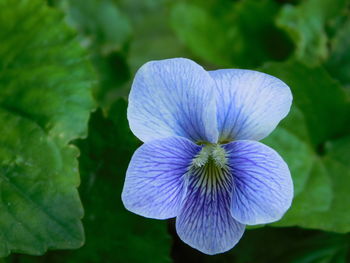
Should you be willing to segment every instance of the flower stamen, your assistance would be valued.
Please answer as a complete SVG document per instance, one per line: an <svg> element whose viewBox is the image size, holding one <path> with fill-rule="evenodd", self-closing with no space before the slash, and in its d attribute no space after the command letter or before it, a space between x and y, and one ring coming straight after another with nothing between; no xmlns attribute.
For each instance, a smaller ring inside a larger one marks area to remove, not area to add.
<svg viewBox="0 0 350 263"><path fill-rule="evenodd" d="M215 165L219 168L223 168L226 166L227 162L226 153L224 149L218 144L211 144L204 146L199 153L193 160L192 162L194 167L201 167L208 163L208 161L213 160Z"/></svg>

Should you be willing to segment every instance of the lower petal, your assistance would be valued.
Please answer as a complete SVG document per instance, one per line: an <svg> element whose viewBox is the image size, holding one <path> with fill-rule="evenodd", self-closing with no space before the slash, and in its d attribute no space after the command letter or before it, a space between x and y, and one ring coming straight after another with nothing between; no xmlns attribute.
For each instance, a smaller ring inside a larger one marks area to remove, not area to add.
<svg viewBox="0 0 350 263"><path fill-rule="evenodd" d="M150 142L143 145L135 152L129 165L122 194L122 200L126 208L130 211L143 216L158 219L165 219L175 217L178 213L186 190L184 176L188 171L194 156L197 155L201 148L187 139L176 137L171 137Z"/></svg>
<svg viewBox="0 0 350 263"><path fill-rule="evenodd" d="M245 226L234 219L230 213L230 205L232 186L232 178L228 171L209 164L202 167L192 169L188 174L188 188L185 200L182 208L176 220L176 227L179 237L186 243L202 252L210 255L224 252L231 249L239 241L243 234Z"/></svg>
<svg viewBox="0 0 350 263"><path fill-rule="evenodd" d="M261 143L253 141L236 141L224 146L226 150L229 164L234 180L234 186L231 205L231 212L233 217L240 222L248 225L263 224L273 222L279 220L289 208L291 204L293 196L293 184L288 166L279 155L276 151Z"/></svg>

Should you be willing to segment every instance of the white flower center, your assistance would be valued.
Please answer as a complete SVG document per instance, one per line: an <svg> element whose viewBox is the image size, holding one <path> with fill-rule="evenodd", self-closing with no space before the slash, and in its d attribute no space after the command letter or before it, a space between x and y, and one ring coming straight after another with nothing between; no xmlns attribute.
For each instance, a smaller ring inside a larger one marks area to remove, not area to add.
<svg viewBox="0 0 350 263"><path fill-rule="evenodd" d="M209 144L205 146L204 146L197 156L193 159L193 166L198 168L203 166L212 161L218 168L223 168L225 167L227 163L226 152L219 144Z"/></svg>
<svg viewBox="0 0 350 263"><path fill-rule="evenodd" d="M195 186L202 189L201 192L207 195L217 194L221 191L230 191L226 189L231 189L231 177L227 163L229 162L226 156L226 152L224 148L222 148L220 144L209 144L204 146L194 159L193 159L189 174L194 183L192 184Z"/></svg>

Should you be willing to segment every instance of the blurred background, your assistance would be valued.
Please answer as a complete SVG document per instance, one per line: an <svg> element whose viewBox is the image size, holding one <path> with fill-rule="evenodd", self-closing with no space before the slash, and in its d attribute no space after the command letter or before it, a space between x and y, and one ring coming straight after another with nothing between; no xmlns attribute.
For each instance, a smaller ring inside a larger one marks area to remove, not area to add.
<svg viewBox="0 0 350 263"><path fill-rule="evenodd" d="M350 263L350 197L350 1L344 0L122 0L35 0L36 5L49 5L48 11L37 13L33 4L23 0L18 5L12 0L0 0L12 8L13 13L26 12L21 6L24 2L33 9L30 13L12 19L41 16L38 23L27 23L24 31L12 31L4 35L0 43L0 55L6 51L5 44L10 34L16 36L9 45L13 49L19 48L17 34L30 34L38 29L42 22L44 35L54 31L64 39L66 33L55 24L67 23L76 40L85 50L81 55L91 66L89 77L92 84L95 109L89 120L87 137L83 139L74 139L73 143L80 149L79 163L80 181L79 193L84 209L83 223L85 234L85 243L81 248L69 250L53 250L61 246L48 245L49 252L41 256L31 256L23 254L42 254L46 249L12 249L13 254L3 259L3 262L23 263L40 262L75 262L94 263L101 262L142 263L172 262L279 263ZM287 162L291 170L295 187L295 197L291 208L282 220L271 225L247 229L241 241L230 251L221 255L207 256L182 243L176 235L173 220L161 221L143 218L124 210L120 197L126 170L133 151L142 144L130 131L126 117L127 97L135 71L147 61L173 57L187 57L202 65L205 69L238 68L258 70L279 77L291 87L295 100L290 114L264 142L278 151ZM68 58L72 51L68 44L61 44ZM9 87L8 92L0 94L14 96ZM52 57L49 51L46 55L48 60ZM9 251L0 254L8 255Z"/></svg>

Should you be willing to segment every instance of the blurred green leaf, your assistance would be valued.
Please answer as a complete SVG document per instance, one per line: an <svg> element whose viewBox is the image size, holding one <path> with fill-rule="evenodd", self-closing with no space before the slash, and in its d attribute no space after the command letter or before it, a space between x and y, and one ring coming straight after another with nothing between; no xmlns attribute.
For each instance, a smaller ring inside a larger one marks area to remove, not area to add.
<svg viewBox="0 0 350 263"><path fill-rule="evenodd" d="M124 89L126 84L130 79L130 75L129 68L125 60L125 56L119 52L115 52L106 56L101 56L96 53L92 52L91 57L93 64L98 76L99 83L96 87L94 91L94 97L98 102L99 106L103 108L107 108L117 99L122 96L127 97L128 92L130 88Z"/></svg>
<svg viewBox="0 0 350 263"><path fill-rule="evenodd" d="M75 40L75 34L64 24L60 13L45 6L43 2L38 0L19 0L14 6L11 0L0 1L0 119L2 126L0 144L0 205L1 209L0 222L1 227L0 240L0 256L5 256L12 251L33 254L42 254L48 249L78 248L83 244L84 236L80 220L84 213L76 188L79 184L78 164L76 158L78 154L77 149L68 143L72 140L86 135L86 127L90 112L94 106L91 94L94 75L83 51Z"/></svg>
<svg viewBox="0 0 350 263"><path fill-rule="evenodd" d="M347 256L347 251L348 247L344 246L346 247L325 247L316 249L309 252L297 259L292 261L291 263L346 263L348 262L346 258Z"/></svg>
<svg viewBox="0 0 350 263"><path fill-rule="evenodd" d="M263 143L271 147L277 151L287 163L292 175L294 187L294 198L292 206L284 217L275 225L289 226L297 224L298 220L304 215L303 211L310 213L313 211L323 211L328 209L330 205L332 197L332 190L327 172L323 168L321 175L314 171L317 157L311 146L306 126L305 119L301 111L294 105L293 105L289 114L269 136L262 140ZM256 226L247 226L248 229L253 229L264 225L258 225ZM321 192L323 194L321 198L318 197Z"/></svg>
<svg viewBox="0 0 350 263"><path fill-rule="evenodd" d="M337 141L331 141L326 144L326 155L321 158L314 155L314 164L308 180L302 192L294 198L292 206L280 222L272 224L278 226L287 226L296 225L307 228L311 228L345 233L350 231L350 216L347 209L350 205L350 198L348 194L348 187L350 183L350 136L339 138ZM276 143L275 150L280 151L283 157L283 145ZM300 174L293 176L295 183L295 178ZM293 174L293 165L291 169Z"/></svg>
<svg viewBox="0 0 350 263"><path fill-rule="evenodd" d="M109 114L110 120L105 118L100 111L93 114L90 123L89 137L78 144L82 152L80 159L82 182L80 191L85 210L85 216L83 221L86 232L86 243L84 247L69 254L64 262L101 262L101 258L106 262L151 262L169 262L170 238L167 232L167 225L165 221L147 219L131 213L125 209L121 201L121 193L128 164L139 143L129 129L126 117L126 101L119 99L111 108ZM56 257L57 262L61 262L62 257Z"/></svg>
<svg viewBox="0 0 350 263"><path fill-rule="evenodd" d="M276 22L279 27L287 32L293 40L296 46L295 56L298 59L309 65L317 65L324 61L328 56L328 38L325 27L329 20L339 15L339 14L346 6L346 0L341 0L337 1L331 0L304 0L298 6L285 5L277 17Z"/></svg>
<svg viewBox="0 0 350 263"><path fill-rule="evenodd" d="M283 229L279 228L274 230L270 228L265 228L246 232L246 236L238 246L236 251L232 251L236 258L236 263L271 263L271 262L286 263L345 263L346 254L349 244L347 236L338 234L328 233L295 228Z"/></svg>
<svg viewBox="0 0 350 263"><path fill-rule="evenodd" d="M287 163L291 172L293 180L294 186L294 194L295 196L302 192L309 177L312 166L314 161L313 152L311 148L308 144L304 142L287 130L283 128L279 127L272 131L274 132L261 142L273 148L278 150L278 152L283 158Z"/></svg>
<svg viewBox="0 0 350 263"><path fill-rule="evenodd" d="M332 199L333 193L331 182L326 169L310 145L308 135L305 128L306 124L302 114L295 105L293 106L290 114L269 136L262 141L277 151L288 164L293 179L294 187L294 199L291 207L281 221L273 224L279 226L286 226L297 225L300 221L304 220L305 216L316 211L326 211L330 207Z"/></svg>
<svg viewBox="0 0 350 263"><path fill-rule="evenodd" d="M305 117L302 111L296 106L294 102L293 101L290 111L286 117L278 124L277 128L281 127L287 130L304 142L304 143L311 144L310 138Z"/></svg>
<svg viewBox="0 0 350 263"><path fill-rule="evenodd" d="M81 151L81 156L79 157L80 171L82 179L82 184L79 190L84 205L85 213L83 221L86 234L86 241L84 246L78 250L70 251L58 251L50 252L40 258L20 255L13 256L9 262L24 263L44 262L57 263L63 262L68 263L82 262L91 263L110 262L157 263L170 262L170 252L171 240L167 230L167 221L154 220L136 215L126 210L121 202L121 193L127 168L132 155L137 148L141 144L131 132L129 128L126 113L127 104L125 100L119 99L113 104L108 113L104 114L99 110L92 114L89 125L89 135L87 139L76 141Z"/></svg>
<svg viewBox="0 0 350 263"><path fill-rule="evenodd" d="M310 219L310 217L317 212L322 211L329 211L332 203L333 196L337 194L332 186L332 181L326 169L324 164L319 159L315 159L308 179L302 193L296 195L293 201L292 206L281 220L272 225L279 226L293 226L295 225L302 226L308 223L310 228L318 228Z"/></svg>
<svg viewBox="0 0 350 263"><path fill-rule="evenodd" d="M114 101L116 96L111 96L112 93L118 92L129 79L129 70L126 64L125 59L127 48L132 35L132 27L128 18L120 9L118 5L112 0L67 0L57 1L53 0L53 5L62 9L66 13L68 22L78 31L81 44L89 49L90 53L90 57L96 71L99 82L95 87L94 91L94 95L100 106L107 107Z"/></svg>
<svg viewBox="0 0 350 263"><path fill-rule="evenodd" d="M123 14L112 0L66 0L66 12L69 14L68 17L72 24L80 31L81 35L84 39L83 43L88 46L92 47L97 50L103 55L107 55L113 52L122 50L124 46L131 36L132 29L128 18Z"/></svg>
<svg viewBox="0 0 350 263"><path fill-rule="evenodd" d="M303 217L302 216L298 219L293 222L301 227L319 229L329 231L333 231L338 232L345 233L350 231L350 216L348 210L350 203L350 198L348 192L348 187L350 183L350 173L349 168L340 163L328 156L324 159L324 164L327 169L329 174L332 182L331 182L334 194L332 202L330 207L327 211L321 212L315 212L309 213ZM324 193L320 193L320 195L317 199L319 201ZM283 221L278 225L286 225ZM305 190L305 196L307 193ZM349 147L350 145L346 145Z"/></svg>
<svg viewBox="0 0 350 263"><path fill-rule="evenodd" d="M327 155L323 159L325 165L332 180L332 187L335 194L330 208L327 212L310 214L307 220L301 223L300 226L311 228L318 228L323 230L341 232L345 233L350 231L350 215L349 211L350 203L349 187L350 183L350 136L335 141L329 146Z"/></svg>
<svg viewBox="0 0 350 263"><path fill-rule="evenodd" d="M350 54L349 50L350 42L350 17L348 13L347 19L336 32L336 34L330 43L330 56L326 63L326 68L332 75L338 79L349 88L350 86Z"/></svg>
<svg viewBox="0 0 350 263"><path fill-rule="evenodd" d="M127 59L131 72L135 73L137 69L150 60L156 60L177 57L186 57L188 52L172 31L168 23L169 11L168 5L172 1L168 0L148 0L144 1L132 0L121 0L120 4L123 11L130 19L133 26L134 32L133 40L130 45L129 53Z"/></svg>
<svg viewBox="0 0 350 263"><path fill-rule="evenodd" d="M171 19L172 27L178 36L196 55L216 64L225 66L229 66L232 64L231 60L230 51L226 50L229 44L226 40L226 34L227 28L223 26L223 22L213 17L202 8L198 6L184 3L185 2L179 2L172 8Z"/></svg>
<svg viewBox="0 0 350 263"><path fill-rule="evenodd" d="M263 66L261 70L281 79L291 87L294 99L294 104L301 110L305 117L306 122L311 141L316 149L320 150L316 147L323 147L322 144L327 140L345 135L350 131L350 106L349 101L345 92L336 81L334 81L324 69L320 67L313 68L292 60L291 61L280 63L268 63Z"/></svg>
<svg viewBox="0 0 350 263"><path fill-rule="evenodd" d="M263 70L282 79L291 87L295 103L305 117L308 132L298 133L299 138L306 142L311 140L313 152L309 156L313 161L313 168L302 192L295 197L291 208L286 214L283 219L275 224L281 226L297 225L302 227L319 229L340 232L350 231L350 215L348 215L346 207L350 207L350 200L345 190L350 183L349 169L345 167L344 163L350 163L350 143L342 138L342 154L343 162L339 164L340 154L335 158L333 153L340 151L333 141L348 134L350 121L350 109L348 100L345 92L328 74L323 68L312 68L294 61L282 63L269 63L264 66ZM294 121L288 121L288 116L286 121L282 123L282 127L296 131L300 124ZM280 142L273 147L283 155L286 145L292 146L290 138L287 144ZM294 161L300 157L304 158L302 152L293 154ZM303 174L297 171L298 175L293 175L294 181L298 186L297 178ZM292 172L294 168L293 162L289 160ZM311 139L303 139L307 133Z"/></svg>
<svg viewBox="0 0 350 263"><path fill-rule="evenodd" d="M268 228L247 231L241 243L237 244L237 249L230 253L235 256L235 261L229 261L227 262L248 263L269 263L273 262L284 263L346 263L346 253L349 246L348 236L331 233L326 233L318 231L313 231L297 228L274 229ZM227 261L218 261L222 263Z"/></svg>
<svg viewBox="0 0 350 263"><path fill-rule="evenodd" d="M252 230L247 230L238 244L231 250L226 253L210 256L200 253L193 249L180 243L175 248L174 254L175 262L182 262L225 263L295 263L343 263L348 262L346 258L349 245L349 235L330 233L313 230L308 230L296 227L290 228L277 228L266 227Z"/></svg>
<svg viewBox="0 0 350 263"><path fill-rule="evenodd" d="M206 9L198 5L190 4L183 2L175 4L172 10L171 19L172 25L179 38L192 50L194 54L210 62L223 67L232 67L232 65L242 67L255 67L260 65L264 60L280 60L286 58L291 50L291 46L284 33L278 30L274 24L274 18L278 11L279 6L276 2L267 0L260 1L246 0L235 2L230 4L219 2L215 8L210 8Z"/></svg>
<svg viewBox="0 0 350 263"><path fill-rule="evenodd" d="M96 88L94 93L99 105L106 109L119 97L126 97L129 90L130 72L135 73L138 68L143 64L151 60L161 59L173 57L184 56L183 47L165 22L168 16L167 5L167 0L128 1L98 0L90 0L86 1L80 0L68 0L56 4L63 8L68 15L71 22L79 31L83 44L90 47L91 58L97 72L99 79L99 84Z"/></svg>
<svg viewBox="0 0 350 263"><path fill-rule="evenodd" d="M350 142L350 135L348 135L334 141L328 142L326 145L326 152L328 152L331 158L338 161L340 163L350 168L350 157L349 153L350 149L349 150Z"/></svg>

